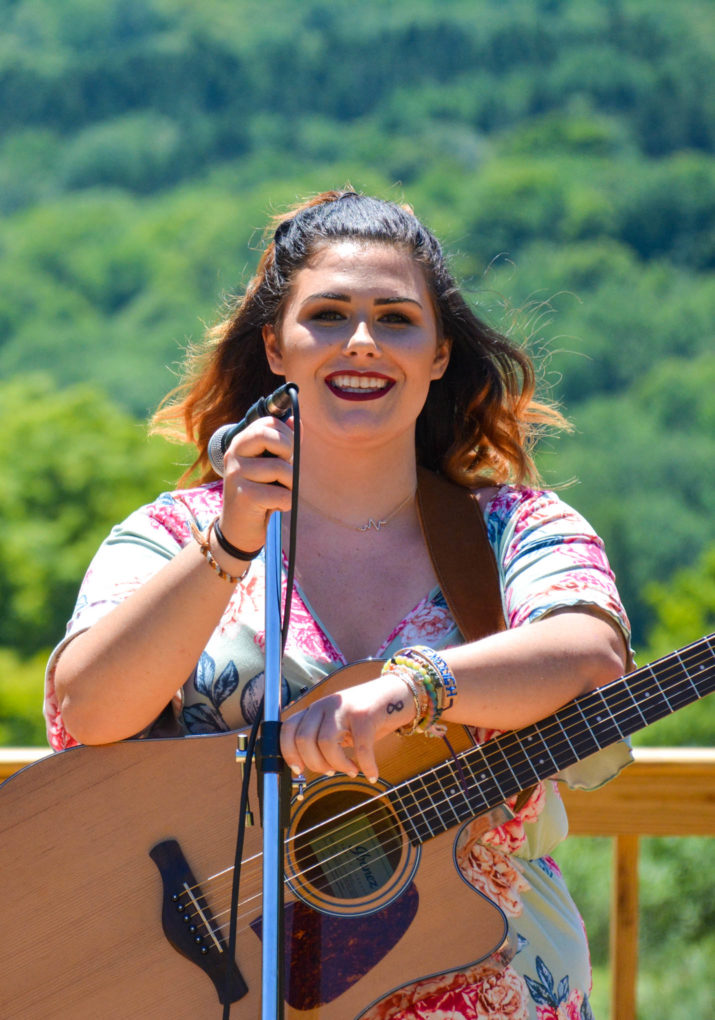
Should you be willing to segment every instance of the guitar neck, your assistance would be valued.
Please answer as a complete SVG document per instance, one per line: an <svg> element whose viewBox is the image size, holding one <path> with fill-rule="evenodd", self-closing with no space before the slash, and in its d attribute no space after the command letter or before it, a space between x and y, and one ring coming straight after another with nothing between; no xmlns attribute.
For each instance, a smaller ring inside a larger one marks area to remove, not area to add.
<svg viewBox="0 0 715 1020"><path fill-rule="evenodd" d="M450 756L438 766L400 785L393 792L393 801L413 842L418 844L470 818L485 813L516 794L712 692L715 687L715 635L710 635L600 688L576 698L550 716L523 729L507 732L475 748Z"/></svg>

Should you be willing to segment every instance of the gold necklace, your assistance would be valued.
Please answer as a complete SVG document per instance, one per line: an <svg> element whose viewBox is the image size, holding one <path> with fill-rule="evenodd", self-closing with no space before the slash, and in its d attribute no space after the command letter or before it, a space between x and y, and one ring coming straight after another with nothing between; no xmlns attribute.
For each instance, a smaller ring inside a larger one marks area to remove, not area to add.
<svg viewBox="0 0 715 1020"><path fill-rule="evenodd" d="M366 532L372 529L378 531L385 526L410 502L414 500L417 491L411 493L404 499L388 514L383 518L377 519L370 517L366 523L362 525L356 525L350 524L322 510L301 496L301 501L306 505L327 519L339 524L348 529L361 532Z"/></svg>

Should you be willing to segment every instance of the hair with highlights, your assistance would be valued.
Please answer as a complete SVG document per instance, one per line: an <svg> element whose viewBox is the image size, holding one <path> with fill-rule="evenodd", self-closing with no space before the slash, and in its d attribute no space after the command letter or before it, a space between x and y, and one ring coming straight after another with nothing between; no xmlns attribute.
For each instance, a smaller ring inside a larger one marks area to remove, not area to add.
<svg viewBox="0 0 715 1020"><path fill-rule="evenodd" d="M188 350L183 383L166 398L153 418L152 429L178 441L190 441L197 448L198 456L180 481L188 485L197 472L201 482L217 478L206 456L211 434L227 421L238 421L258 398L277 388L283 380L270 370L264 351L262 328L270 323L278 330L295 275L322 246L347 239L395 246L409 254L422 268L434 305L440 334L451 342L451 356L445 374L433 381L416 425L417 462L469 487L510 481L515 484L538 480L531 449L543 426L564 427L566 423L554 406L536 400L534 363L521 347L480 320L467 304L447 266L440 243L407 206L344 190L320 193L274 219L272 236L261 256L256 273L225 319L208 331L202 344Z"/></svg>

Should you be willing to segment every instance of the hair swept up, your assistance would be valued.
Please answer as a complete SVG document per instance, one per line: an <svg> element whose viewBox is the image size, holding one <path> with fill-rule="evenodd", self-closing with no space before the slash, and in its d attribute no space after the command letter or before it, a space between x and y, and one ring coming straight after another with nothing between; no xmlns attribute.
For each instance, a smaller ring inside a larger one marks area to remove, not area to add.
<svg viewBox="0 0 715 1020"><path fill-rule="evenodd" d="M190 441L198 450L197 458L180 479L182 485L216 479L206 453L210 437L224 423L239 420L259 397L273 391L283 381L268 368L261 331L267 323L279 326L294 276L323 245L345 239L393 245L405 251L423 268L442 335L451 341L450 363L442 378L433 381L416 427L417 462L469 487L510 482L518 485L539 480L531 451L543 427L568 427L556 406L535 400L536 381L533 361L519 346L479 319L467 304L449 270L438 239L417 219L410 207L356 193L348 189L317 194L274 217L266 230L266 243L256 271L242 295L235 300L226 317L209 329L200 343L188 349L182 383L165 398L152 420L152 430L179 442Z"/></svg>

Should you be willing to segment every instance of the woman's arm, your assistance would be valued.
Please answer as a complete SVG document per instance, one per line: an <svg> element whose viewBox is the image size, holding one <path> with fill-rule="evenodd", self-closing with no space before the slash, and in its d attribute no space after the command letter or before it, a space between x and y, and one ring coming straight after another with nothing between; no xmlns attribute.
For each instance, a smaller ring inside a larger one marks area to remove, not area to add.
<svg viewBox="0 0 715 1020"><path fill-rule="evenodd" d="M587 607L572 607L556 611L541 620L487 637L478 642L454 648L441 654L456 676L462 679L454 706L443 715L450 721L503 730L524 727L545 717L579 695L618 678L626 671L627 651L623 635L613 620Z"/></svg>
<svg viewBox="0 0 715 1020"><path fill-rule="evenodd" d="M89 744L107 743L131 737L153 721L190 675L235 589L208 566L197 543L192 541L141 587L62 650L55 668L55 692L65 727L77 741ZM240 548L251 551L263 545L267 521L272 510L290 510L292 431L288 424L269 418L255 422L236 437L227 452L221 527L227 539ZM249 564L226 554L211 534L210 550L216 561L232 576L240 576ZM267 450L275 456L268 458L261 456Z"/></svg>
<svg viewBox="0 0 715 1020"><path fill-rule="evenodd" d="M547 618L468 644L439 652L457 679L458 694L452 707L442 717L451 722L504 730L519 728L540 720L580 694L614 680L625 672L626 650L623 636L617 625L594 608L572 608L554 612ZM283 723L281 737L282 752L288 764L296 774L307 768L320 774L338 770L354 776L359 768L372 782L378 777L374 742L414 719L414 704L405 683L395 675L387 674L349 690L321 699ZM354 761L347 755L344 748L352 746Z"/></svg>

